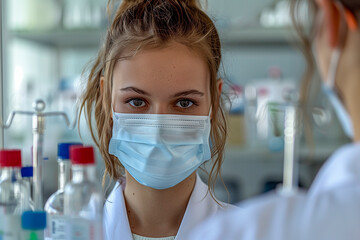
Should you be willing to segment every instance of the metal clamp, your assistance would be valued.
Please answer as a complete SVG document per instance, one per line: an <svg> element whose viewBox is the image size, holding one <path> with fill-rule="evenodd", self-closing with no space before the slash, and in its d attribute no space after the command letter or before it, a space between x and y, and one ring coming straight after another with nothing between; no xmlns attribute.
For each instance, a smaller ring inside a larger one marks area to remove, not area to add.
<svg viewBox="0 0 360 240"><path fill-rule="evenodd" d="M34 187L33 188L34 206L35 210L43 210L43 197L42 174L42 163L41 159L43 158L43 145L44 141L45 121L46 117L62 116L64 119L68 128L72 130L75 128L77 121L77 116L71 124L68 115L64 112L57 111L53 112L44 112L46 105L43 100L36 100L33 104L34 111L12 111L9 116L5 125L0 122L2 128L6 129L11 127L15 115L28 115L32 116L33 144L33 183ZM78 106L76 109L76 117L78 114Z"/></svg>

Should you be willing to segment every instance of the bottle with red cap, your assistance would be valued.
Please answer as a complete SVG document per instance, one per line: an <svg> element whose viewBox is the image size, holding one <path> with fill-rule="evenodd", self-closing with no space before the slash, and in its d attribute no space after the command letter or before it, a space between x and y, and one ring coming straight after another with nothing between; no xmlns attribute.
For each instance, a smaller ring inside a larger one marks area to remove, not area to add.
<svg viewBox="0 0 360 240"><path fill-rule="evenodd" d="M30 194L26 185L21 178L21 169L22 165L21 158L21 150L0 150L0 166L1 170L0 181L0 239L13 239L20 240L22 231L21 222L21 216L24 211L30 210L29 204Z"/></svg>
<svg viewBox="0 0 360 240"><path fill-rule="evenodd" d="M104 201L101 186L96 178L95 171L95 164L94 151L93 147L81 146L72 146L70 149L70 156L72 167L72 179L70 183L66 185L64 196L64 213L67 218L66 231L66 239L71 240L75 239L80 240L103 240L102 218L103 206Z"/></svg>
<svg viewBox="0 0 360 240"><path fill-rule="evenodd" d="M66 184L70 182L70 166L71 168L70 159L70 146L81 146L81 143L59 143L58 146L58 183L58 189L55 193L50 196L45 205L45 210L48 215L48 226L46 230L44 235L46 240L65 240L65 230L66 220L67 220L64 216L64 191Z"/></svg>

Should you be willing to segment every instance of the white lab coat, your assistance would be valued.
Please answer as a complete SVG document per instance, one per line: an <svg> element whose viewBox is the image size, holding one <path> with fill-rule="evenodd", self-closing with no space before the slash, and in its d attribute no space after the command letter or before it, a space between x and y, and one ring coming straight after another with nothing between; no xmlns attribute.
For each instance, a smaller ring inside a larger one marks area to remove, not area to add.
<svg viewBox="0 0 360 240"><path fill-rule="evenodd" d="M240 206L240 210L231 211L212 218L200 225L187 239L196 240L205 239L209 240L220 239L230 240L234 239L249 240L289 240L313 240L360 240L360 144L352 144L344 147L337 151L322 167L308 193L300 192L289 195L284 195L277 193L273 193L250 200Z"/></svg>
<svg viewBox="0 0 360 240"><path fill-rule="evenodd" d="M219 206L209 194L207 185L203 183L199 176L197 174L196 182L179 229L175 239L178 240L183 240L188 233L197 225L199 224L207 218L217 213L226 209L235 209L235 206L229 205L223 203L224 207ZM106 201L104 208L104 233L106 240L132 240L132 233L129 225L126 208L123 195L124 186L117 183Z"/></svg>

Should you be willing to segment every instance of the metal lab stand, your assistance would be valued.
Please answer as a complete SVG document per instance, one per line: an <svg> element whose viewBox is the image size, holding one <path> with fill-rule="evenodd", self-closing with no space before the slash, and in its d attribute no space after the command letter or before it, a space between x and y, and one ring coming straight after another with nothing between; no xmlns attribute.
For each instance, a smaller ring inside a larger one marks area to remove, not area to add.
<svg viewBox="0 0 360 240"><path fill-rule="evenodd" d="M301 123L302 122L301 115L302 117L301 111L299 107L290 105L286 107L285 112L285 117L284 140L284 163L283 178L282 193L288 193L290 194L296 192L298 188L299 174L299 144L301 133L302 128Z"/></svg>
<svg viewBox="0 0 360 240"><path fill-rule="evenodd" d="M74 129L78 118L75 118L72 124L71 124L67 115L65 112L44 112L46 106L44 100L36 100L33 104L34 111L13 111L11 112L5 125L2 125L2 128L9 128L11 125L15 115L28 115L32 116L33 143L33 149L32 153L33 157L33 188L34 206L35 210L43 210L43 196L42 173L43 145L44 141L45 121L47 117L59 116L63 117L69 129Z"/></svg>

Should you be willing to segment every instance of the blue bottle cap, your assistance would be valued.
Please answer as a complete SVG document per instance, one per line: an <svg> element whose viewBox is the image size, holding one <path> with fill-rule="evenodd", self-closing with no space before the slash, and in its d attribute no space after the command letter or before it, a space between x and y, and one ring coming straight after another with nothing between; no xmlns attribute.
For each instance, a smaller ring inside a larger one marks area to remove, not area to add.
<svg viewBox="0 0 360 240"><path fill-rule="evenodd" d="M46 219L46 212L42 211L24 211L22 215L22 229L27 230L44 230L46 227L47 220Z"/></svg>
<svg viewBox="0 0 360 240"><path fill-rule="evenodd" d="M65 160L69 160L70 156L69 152L70 146L76 145L80 145L80 146L83 144L79 143L59 143L58 146L58 158L61 159Z"/></svg>
<svg viewBox="0 0 360 240"><path fill-rule="evenodd" d="M29 167L22 167L21 170L21 174L23 178L28 178L33 177L33 167L31 166L27 166Z"/></svg>

